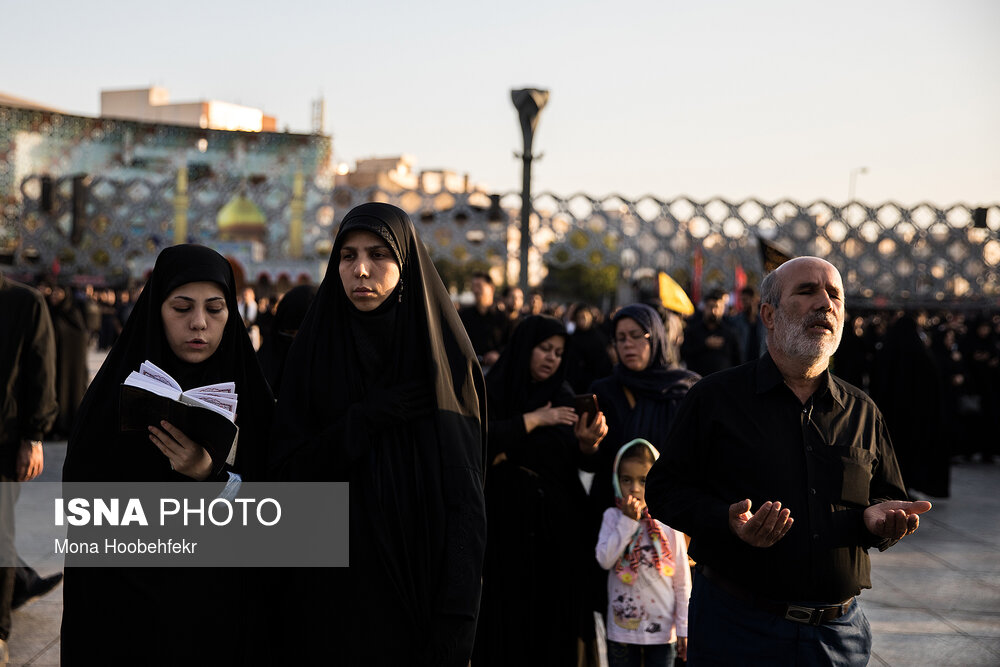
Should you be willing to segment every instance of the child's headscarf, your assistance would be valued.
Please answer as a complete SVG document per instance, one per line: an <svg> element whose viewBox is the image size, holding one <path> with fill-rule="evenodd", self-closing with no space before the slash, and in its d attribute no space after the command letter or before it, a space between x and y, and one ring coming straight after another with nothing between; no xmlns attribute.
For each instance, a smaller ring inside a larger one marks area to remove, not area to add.
<svg viewBox="0 0 1000 667"><path fill-rule="evenodd" d="M648 508L643 508L639 522L631 540L615 566L615 572L622 582L630 585L634 583L641 557L641 537L644 527L654 548L652 557L654 566L664 576L672 576L674 572L674 564L667 539L663 531L649 513ZM659 451L645 439L637 438L627 443L620 448L615 458L612 477L617 507L622 510L624 498L619 481L619 468L626 452L634 446L648 447L656 461L659 457Z"/></svg>

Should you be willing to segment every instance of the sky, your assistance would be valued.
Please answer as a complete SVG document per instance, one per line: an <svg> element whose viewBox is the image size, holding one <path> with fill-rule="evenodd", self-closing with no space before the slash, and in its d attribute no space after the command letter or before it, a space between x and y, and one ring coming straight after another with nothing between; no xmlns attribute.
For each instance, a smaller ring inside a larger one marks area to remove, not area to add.
<svg viewBox="0 0 1000 667"><path fill-rule="evenodd" d="M462 173L494 192L519 192L521 136L510 89L536 87L551 91L534 138L533 192L537 193L677 197L845 202L854 171L856 198L871 203L1000 204L1000 3L993 0L842 0L824 3L787 0L675 2L671 0L597 1L506 0L500 4L459 1L387 2L383 0L174 0L163 2L0 0L0 91L84 115L98 115L100 90L165 86L174 102L214 99L261 108L292 131L310 131L312 99L324 97L336 161L353 165L356 158L414 155L417 169L445 169Z"/></svg>

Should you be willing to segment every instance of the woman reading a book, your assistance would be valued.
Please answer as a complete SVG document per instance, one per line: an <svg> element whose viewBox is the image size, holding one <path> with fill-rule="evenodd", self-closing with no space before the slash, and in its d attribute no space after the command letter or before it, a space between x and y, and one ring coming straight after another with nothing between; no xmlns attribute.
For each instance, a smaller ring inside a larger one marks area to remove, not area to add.
<svg viewBox="0 0 1000 667"><path fill-rule="evenodd" d="M233 474L259 480L274 402L237 309L234 274L227 260L212 249L195 245L181 245L163 249L126 325L87 392L69 440L62 478L67 482L164 482L202 480L227 481ZM63 664L206 664L241 664L241 632L245 632L238 609L243 595L240 580L224 569L160 568L66 568L61 652ZM123 381L147 362L166 373L184 390L222 382L234 382L240 405L236 421L240 434L223 461L215 460L199 443L199 433L185 432L168 422L151 423L146 431L123 431L120 404Z"/></svg>
<svg viewBox="0 0 1000 667"><path fill-rule="evenodd" d="M275 423L274 475L285 480L350 482L350 569L313 570L307 583L308 595L325 600L323 607L300 604L291 607L282 654L297 664L467 666L475 633L485 535L482 479L485 444L485 393L481 371L458 314L408 216L395 206L368 202L349 211L339 228L326 277L290 349L283 381Z"/></svg>

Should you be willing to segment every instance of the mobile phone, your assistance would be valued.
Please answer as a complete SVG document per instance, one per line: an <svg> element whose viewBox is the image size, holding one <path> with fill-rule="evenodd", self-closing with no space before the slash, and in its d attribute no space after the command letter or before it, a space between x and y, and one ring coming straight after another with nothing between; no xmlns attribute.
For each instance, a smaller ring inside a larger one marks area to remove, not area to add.
<svg viewBox="0 0 1000 667"><path fill-rule="evenodd" d="M588 425L594 418L599 410L596 394L583 394L573 396L574 404L574 410L581 418L585 418Z"/></svg>

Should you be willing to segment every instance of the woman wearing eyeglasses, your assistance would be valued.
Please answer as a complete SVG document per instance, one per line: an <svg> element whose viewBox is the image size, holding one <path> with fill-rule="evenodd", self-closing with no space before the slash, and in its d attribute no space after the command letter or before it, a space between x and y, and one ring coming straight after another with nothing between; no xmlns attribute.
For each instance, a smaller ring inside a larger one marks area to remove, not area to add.
<svg viewBox="0 0 1000 667"><path fill-rule="evenodd" d="M618 358L611 375L592 383L590 391L597 396L599 406L607 421L608 433L593 456L584 462L584 469L595 473L589 495L594 518L594 542L604 510L616 504L612 478L615 457L622 445L638 438L646 440L658 449L662 448L667 432L681 402L689 389L700 379L700 375L682 368L680 358L680 319L670 313L668 319L672 336L657 311L645 304L632 304L622 308L612 317L614 347ZM606 610L606 572L598 571L594 592L598 599L594 607L603 614Z"/></svg>
<svg viewBox="0 0 1000 667"><path fill-rule="evenodd" d="M599 405L607 420L608 432L597 452L588 462L587 468L595 473L590 495L600 513L615 502L611 476L615 454L623 444L640 437L660 448L679 405L691 386L700 379L699 375L681 367L680 354L679 318L669 314L672 335L668 335L666 327L658 312L646 304L632 304L621 309L612 318L614 347L619 361L614 367L611 376L593 382L590 391L597 395Z"/></svg>

